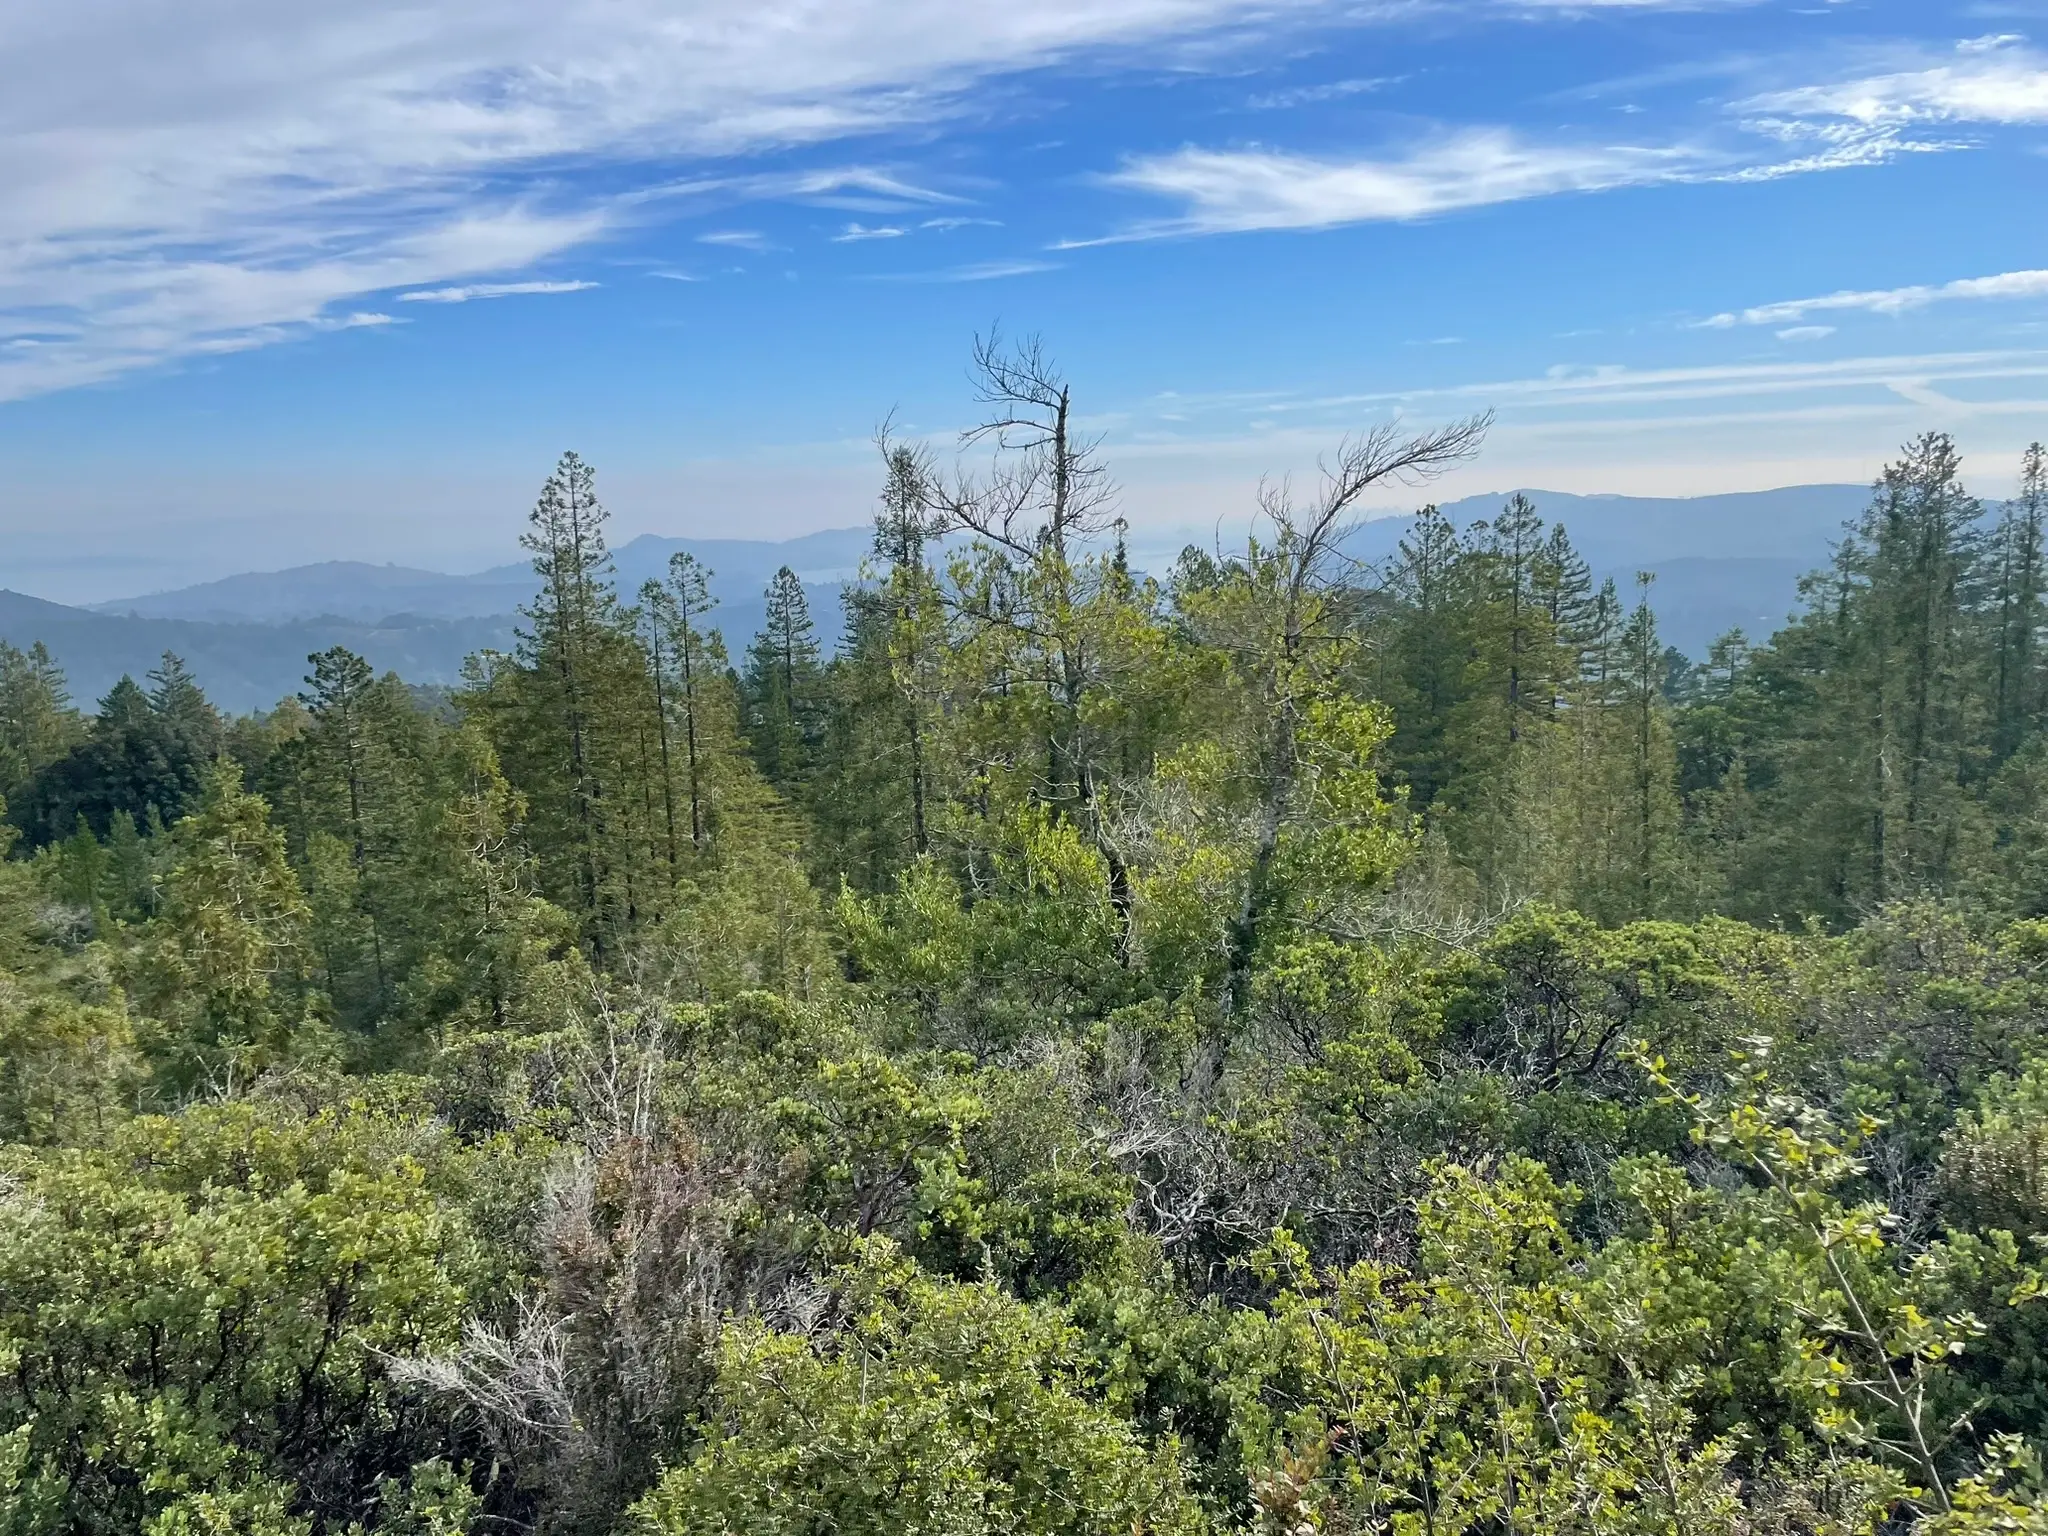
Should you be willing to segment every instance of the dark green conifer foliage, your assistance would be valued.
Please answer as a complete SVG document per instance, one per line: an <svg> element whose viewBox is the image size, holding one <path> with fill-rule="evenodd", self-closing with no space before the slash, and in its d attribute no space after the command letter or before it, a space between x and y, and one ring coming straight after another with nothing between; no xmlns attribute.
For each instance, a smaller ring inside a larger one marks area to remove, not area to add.
<svg viewBox="0 0 2048 1536"><path fill-rule="evenodd" d="M1626 665L1621 690L1631 756L1632 822L1630 837L1635 888L1628 910L1644 917L1662 912L1660 882L1666 840L1674 830L1666 812L1673 784L1665 737L1665 660L1650 599L1654 575L1643 571L1637 575L1639 597L1622 635L1622 652Z"/></svg>
<svg viewBox="0 0 2048 1536"><path fill-rule="evenodd" d="M711 637L697 621L717 605L709 590L710 571L686 551L672 555L666 583L647 582L641 590L641 608L648 626L649 677L656 696L660 750L670 778L663 802L664 848L671 871L677 869L676 816L677 795L673 786L679 783L689 846L694 855L705 852L709 844L713 734L710 719L718 665Z"/></svg>
<svg viewBox="0 0 2048 1536"><path fill-rule="evenodd" d="M18 798L24 787L43 769L70 749L83 736L84 726L71 704L64 676L44 644L38 640L24 652L0 640L0 799Z"/></svg>
<svg viewBox="0 0 2048 1536"><path fill-rule="evenodd" d="M1938 885L1949 875L1962 831L1960 786L1977 767L1982 685L1970 646L1980 547L1979 506L1960 484L1960 456L1947 436L1930 434L1914 441L1877 482L1870 507L1843 542L1832 573L1832 601L1810 613L1827 658L1812 733L1801 746L1814 774L1807 791L1824 786L1849 813L1851 840L1839 860L1843 914Z"/></svg>
<svg viewBox="0 0 2048 1536"><path fill-rule="evenodd" d="M83 739L60 757L46 763L21 793L14 815L32 847L70 836L81 813L97 835L105 835L116 812L144 819L153 811L166 822L173 822L197 802L212 756L205 724L212 711L202 698L171 696L177 712L159 710L134 680L124 677L105 696Z"/></svg>
<svg viewBox="0 0 2048 1536"><path fill-rule="evenodd" d="M1432 505L1424 507L1400 544L1389 579L1392 610L1386 622L1389 632L1380 648L1383 693L1395 707L1396 731L1389 747L1390 760L1409 790L1410 804L1418 811L1429 811L1457 775L1458 761L1449 730L1465 704L1471 643L1471 615L1460 565L1462 552L1455 529Z"/></svg>
<svg viewBox="0 0 2048 1536"><path fill-rule="evenodd" d="M542 892L576 916L591 957L603 963L641 923L660 912L669 882L660 789L660 723L646 648L635 632L636 617L618 601L604 528L608 515L596 495L594 470L569 452L543 487L524 537L540 583L515 658L499 658L478 671L477 705L492 722L493 739L506 775L527 801L529 839Z"/></svg>
<svg viewBox="0 0 2048 1536"><path fill-rule="evenodd" d="M1594 589L1590 567L1571 543L1563 523L1552 525L1537 568L1536 593L1554 641L1567 649L1565 680L1572 681L1584 675L1597 624L1600 600Z"/></svg>
<svg viewBox="0 0 2048 1536"><path fill-rule="evenodd" d="M116 918L141 919L154 915L163 847L142 835L132 814L124 810L113 813L106 842L108 856L107 867L110 889L109 904Z"/></svg>
<svg viewBox="0 0 2048 1536"><path fill-rule="evenodd" d="M157 715L188 736L208 759L218 755L224 746L225 727L220 715L207 698L181 658L173 652L165 651L158 667L148 674L150 705Z"/></svg>
<svg viewBox="0 0 2048 1536"><path fill-rule="evenodd" d="M607 514L595 497L594 474L574 453L566 453L544 486L521 544L532 553L541 590L527 614L532 628L523 636L522 655L550 708L545 710L560 757L559 835L572 866L579 908L595 922L600 902L604 793L594 741L598 656L606 629L615 621L611 560L602 531Z"/></svg>
<svg viewBox="0 0 2048 1536"><path fill-rule="evenodd" d="M108 854L81 813L72 837L52 846L46 854L52 864L51 877L53 888L65 902L90 914L98 926L107 918L109 900L112 895Z"/></svg>
<svg viewBox="0 0 2048 1536"><path fill-rule="evenodd" d="M864 893L884 890L910 861L930 852L934 765L933 716L946 631L939 580L926 551L943 527L932 509L931 465L909 445L884 443L885 483L864 579L844 590L844 632L839 653L827 666L824 684L826 706L813 789L806 802L818 838L814 860L827 882L845 880Z"/></svg>
<svg viewBox="0 0 2048 1536"><path fill-rule="evenodd" d="M2037 441L2024 454L2018 494L2005 504L1992 543L1996 565L1996 649L1993 699L1994 751L2001 762L2015 752L2029 731L2039 726L2043 707L2039 639L2043 621L2044 575L2044 522L2048 522L2048 451Z"/></svg>
<svg viewBox="0 0 2048 1536"><path fill-rule="evenodd" d="M328 990L343 1020L367 1027L390 1012L406 961L406 934L419 926L422 915L409 897L408 873L421 831L426 766L433 752L431 724L411 703L395 675L378 680L366 661L341 647L309 657L308 689L298 697L306 712L302 730L273 753L281 766L290 764L287 808L279 815L295 857L313 885L315 919L328 969Z"/></svg>
<svg viewBox="0 0 2048 1536"><path fill-rule="evenodd" d="M783 795L799 799L818 751L821 723L821 667L814 625L802 584L790 567L783 566L768 587L764 626L749 647L742 684L747 738L763 777Z"/></svg>
<svg viewBox="0 0 2048 1536"><path fill-rule="evenodd" d="M1555 697L1554 633L1544 574L1544 524L1531 500L1517 492L1478 539L1481 579L1486 583L1487 623L1481 637L1477 664L1487 670L1499 715L1499 728L1509 749L1521 741L1533 720L1547 713Z"/></svg>

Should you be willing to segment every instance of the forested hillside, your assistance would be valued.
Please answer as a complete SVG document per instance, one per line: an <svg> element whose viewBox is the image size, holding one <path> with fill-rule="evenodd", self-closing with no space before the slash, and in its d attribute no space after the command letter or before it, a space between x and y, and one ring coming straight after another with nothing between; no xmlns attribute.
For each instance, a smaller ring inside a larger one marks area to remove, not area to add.
<svg viewBox="0 0 2048 1536"><path fill-rule="evenodd" d="M341 646L418 685L451 686L460 680L464 658L482 649L506 649L513 643L520 609L535 591L531 563L459 577L395 567L335 562L276 572L246 574L186 589L76 608L0 590L0 641L24 651L41 642L81 694L99 697L124 674L143 675L166 649L175 652L217 705L237 711L265 709L298 689L307 653ZM713 593L727 626L749 634L764 617L763 584L785 563L795 562L812 598L831 602L817 617L821 640L837 638L839 584L856 572L868 540L858 529L781 542L640 537L618 552L622 585L635 588L646 575L663 575L674 552L718 560Z"/></svg>
<svg viewBox="0 0 2048 1536"><path fill-rule="evenodd" d="M303 693L264 714L223 716L175 656L80 713L46 653L0 648L0 1373L0 1534L579 1533L1566 1536L2043 1532L2048 1405L2048 738L2043 450L1993 516L1966 493L1947 437L1909 443L1778 634L1725 637L1694 667L1659 637L1651 589L1594 580L1568 533L1518 497L1467 527L1425 510L1384 563L1345 554L1352 518L1480 451L1485 422L1350 440L1307 500L1269 493L1252 540L1133 574L1104 462L1071 429L1068 385L1032 347L977 353L987 422L952 459L885 442L872 550L829 656L795 572L771 580L759 634L721 636L697 558L621 589L593 469L565 455L528 521L537 591L514 650L477 654L454 693L422 693L338 647L310 656Z"/></svg>

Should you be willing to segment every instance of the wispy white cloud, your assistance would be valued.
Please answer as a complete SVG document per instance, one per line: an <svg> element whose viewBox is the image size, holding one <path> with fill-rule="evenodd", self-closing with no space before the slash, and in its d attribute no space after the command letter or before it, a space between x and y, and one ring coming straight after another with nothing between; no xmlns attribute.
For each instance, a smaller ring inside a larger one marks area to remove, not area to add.
<svg viewBox="0 0 2048 1536"><path fill-rule="evenodd" d="M1428 389L1350 396L1355 403L1409 402L1430 399L1483 400L1526 407L1575 405L1597 400L1636 405L1859 389L1890 389L1896 382L1977 382L2048 378L2048 352L2021 349L1847 358L1813 362L1767 362L1640 369L1623 365L1557 365L1539 376Z"/></svg>
<svg viewBox="0 0 2048 1536"><path fill-rule="evenodd" d="M1938 385L1965 386L1981 398L1955 404L1958 412L1994 415L2009 410L2011 388L2048 377L2048 351L2016 349L1660 367L1560 364L1535 375L1428 386L1313 395L1238 392L1164 397L1154 407L1131 414L1137 447L1119 441L1118 455L1148 451L1141 444L1154 440L1162 453L1191 438L1215 439L1238 427L1264 423L1260 430L1302 433L1309 442L1381 412L1454 413L1489 407L1531 431L1597 420L1610 426L1715 420L1723 412L1768 417L1787 410L1862 413L1900 397L1899 388L1930 390ZM1145 421L1175 424L1170 432L1146 434Z"/></svg>
<svg viewBox="0 0 2048 1536"><path fill-rule="evenodd" d="M741 174L694 174L683 178L658 180L616 195L615 202L626 208L709 200L722 204L779 200L859 211L904 211L930 205L958 204L969 200L959 195L919 184L892 168L860 164L849 164L823 168Z"/></svg>
<svg viewBox="0 0 2048 1536"><path fill-rule="evenodd" d="M572 293L592 289L601 285L593 281L575 280L571 281L532 281L470 284L404 292L397 295L399 302L458 304L470 301L524 295Z"/></svg>
<svg viewBox="0 0 2048 1536"><path fill-rule="evenodd" d="M1675 183L1756 181L1882 162L1899 154L1935 148L1886 129L1840 133L1818 148L1789 157L1698 142L1656 145L1538 140L1504 127L1456 130L1395 154L1341 159L1304 156L1263 149L1215 150L1189 147L1168 154L1137 158L1103 180L1111 185L1178 201L1187 209L1181 217L1145 222L1107 237L1066 242L1076 246L1179 235L1271 230L1313 230L1358 223L1410 221L1467 209L1550 196Z"/></svg>
<svg viewBox="0 0 2048 1536"><path fill-rule="evenodd" d="M1694 11L1738 8L1761 3L1761 0L1500 0L1505 8L1534 12L1595 12L1605 10L1645 10Z"/></svg>
<svg viewBox="0 0 2048 1536"><path fill-rule="evenodd" d="M864 226L857 222L850 222L842 232L831 237L834 243L850 243L903 237L909 232L901 226L882 226L874 227Z"/></svg>
<svg viewBox="0 0 2048 1536"><path fill-rule="evenodd" d="M0 356L0 399L101 382L177 356L227 354L281 342L314 329L333 328L333 309L364 294L407 288L454 274L521 268L593 238L606 227L601 213L551 214L518 205L471 213L449 210L422 228L382 238L364 249L299 253L296 262L281 262L266 240L260 255L239 241L233 250L207 255L135 255L116 261L89 247L70 263L25 256L21 247L0 248L0 339L29 336L40 344Z"/></svg>
<svg viewBox="0 0 2048 1536"><path fill-rule="evenodd" d="M1405 76L1363 77L1286 89L1253 95L1246 100L1245 106L1254 111L1283 110L1374 92L1404 80Z"/></svg>
<svg viewBox="0 0 2048 1536"><path fill-rule="evenodd" d="M1178 202L1185 212L1073 245L1190 234L1321 229L1347 224L1420 219L1465 209L1551 196L1673 183L1760 182L1887 163L1903 155L1951 152L1968 144L1926 132L1931 123L2048 121L2048 74L2036 56L2002 36L1965 47L1941 66L1757 95L1719 110L1684 134L1658 142L1617 142L1605 135L1536 134L1503 126L1448 127L1418 142L1352 155L1307 155L1264 146L1217 148L1198 146L1133 158L1102 180L1108 185ZM1740 73L1734 62L1687 66L1686 75ZM1303 93L1280 93L1256 100L1288 106ZM1661 6L1665 0L1608 0L1613 5ZM1553 10L1589 9L1578 0L1560 0Z"/></svg>
<svg viewBox="0 0 2048 1536"><path fill-rule="evenodd" d="M1699 169L1700 158L1695 151L1631 146L1545 144L1498 127L1454 132L1401 154L1382 158L1324 159L1260 149L1220 150L1192 148L1133 160L1106 179L1111 185L1181 201L1188 211L1179 218L1145 224L1115 239L1281 229L1317 229L1352 223L1411 220L1472 207L1572 192L1587 192L1666 181Z"/></svg>
<svg viewBox="0 0 2048 1536"><path fill-rule="evenodd" d="M510 0L305 0L282 6L251 0L78 0L11 10L0 83L0 336L40 342L0 354L0 399L100 380L179 356L259 346L290 336L365 292L503 280L651 215L644 189L684 164L937 120L973 99L989 77L1169 42L1248 20L1269 26L1335 9L1336 0L1046 0L1027 6L961 6L951 0ZM782 197L892 199L917 206L951 199L898 175L830 173L782 178ZM619 174L572 178L561 171L594 164Z"/></svg>
<svg viewBox="0 0 2048 1536"><path fill-rule="evenodd" d="M929 271L873 274L872 280L897 282L954 283L988 281L1058 270L1060 263L1037 259L996 259Z"/></svg>
<svg viewBox="0 0 2048 1536"><path fill-rule="evenodd" d="M1869 126L1935 123L2034 124L2048 122L2048 59L2016 37L2002 35L1960 43L1948 58L1913 68L1885 71L1760 95L1744 104L1751 112L1801 118L1834 118Z"/></svg>
<svg viewBox="0 0 2048 1536"><path fill-rule="evenodd" d="M1824 325L1799 325L1780 330L1775 333L1777 340L1792 342L1803 342L1823 339L1836 333L1836 327Z"/></svg>
<svg viewBox="0 0 2048 1536"><path fill-rule="evenodd" d="M1974 300L2008 300L2048 297L2048 269L2029 269L1932 285L1916 285L1878 290L1845 290L1810 298L1783 301L1715 315L1700 323L1705 327L1726 329L1741 325L1781 325L1802 320L1816 313L1859 311L1893 316L1947 301Z"/></svg>
<svg viewBox="0 0 2048 1536"><path fill-rule="evenodd" d="M717 230L699 234L696 238L699 243L710 245L742 249L759 253L775 249L772 244L762 232L750 230Z"/></svg>
<svg viewBox="0 0 2048 1536"><path fill-rule="evenodd" d="M787 177L758 177L741 184L758 195L774 195L821 200L850 191L868 194L870 198L887 200L895 205L944 204L964 202L962 197L918 184L892 172L871 167L844 167L827 170L797 173Z"/></svg>

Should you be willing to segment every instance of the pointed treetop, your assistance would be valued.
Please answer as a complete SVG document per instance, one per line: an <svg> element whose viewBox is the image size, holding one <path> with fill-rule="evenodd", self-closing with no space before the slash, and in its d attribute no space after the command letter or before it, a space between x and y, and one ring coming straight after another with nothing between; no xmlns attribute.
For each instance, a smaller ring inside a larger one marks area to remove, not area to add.
<svg viewBox="0 0 2048 1536"><path fill-rule="evenodd" d="M306 679L310 688L296 696L317 720L351 708L374 684L374 673L367 661L344 647L338 646L308 656L311 669Z"/></svg>
<svg viewBox="0 0 2048 1536"><path fill-rule="evenodd" d="M159 715L189 724L210 726L218 721L215 711L182 659L175 652L165 651L158 667L147 674L152 686L149 697L151 705Z"/></svg>

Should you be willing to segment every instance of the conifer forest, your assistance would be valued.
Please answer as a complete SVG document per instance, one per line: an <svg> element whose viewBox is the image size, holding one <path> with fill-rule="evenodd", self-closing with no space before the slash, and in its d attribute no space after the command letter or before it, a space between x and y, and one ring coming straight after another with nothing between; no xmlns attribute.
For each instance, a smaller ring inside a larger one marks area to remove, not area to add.
<svg viewBox="0 0 2048 1536"><path fill-rule="evenodd" d="M473 656L460 689L417 688L339 648L308 658L304 691L257 715L224 716L179 658L82 702L41 647L0 651L0 1536L1224 1536L2025 1536L2048 1518L2048 457L2038 445L1998 502L1966 494L1957 444L1935 432L1905 443L1783 627L1684 657L1659 639L1655 584L1596 583L1565 529L1524 496L1466 527L1424 508L1389 561L1351 555L1355 523L1484 452L1485 418L1332 442L1320 480L1269 485L1249 526L1148 571L1128 559L1110 467L1045 352L986 343L975 350L976 427L955 444L881 436L872 551L829 651L797 577L778 576L758 635L725 634L698 560L632 591L614 581L598 472L568 453L541 486L524 534L536 579L516 650Z"/></svg>

